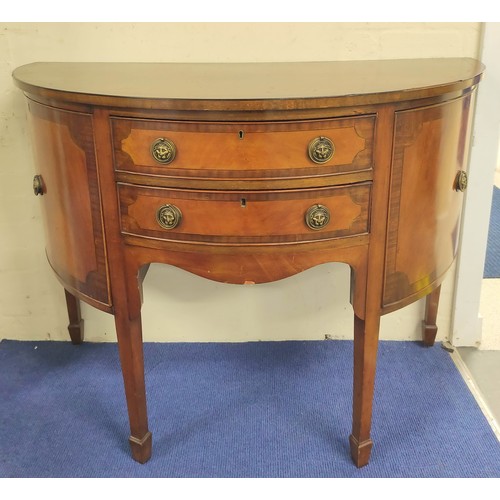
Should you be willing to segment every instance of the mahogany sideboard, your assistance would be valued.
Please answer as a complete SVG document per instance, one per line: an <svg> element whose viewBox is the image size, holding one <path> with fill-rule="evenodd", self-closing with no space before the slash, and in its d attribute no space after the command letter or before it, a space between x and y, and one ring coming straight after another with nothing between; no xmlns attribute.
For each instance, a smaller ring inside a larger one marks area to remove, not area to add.
<svg viewBox="0 0 500 500"><path fill-rule="evenodd" d="M454 260L458 245L475 91L484 68L478 60L441 59L289 63L162 63L33 63L16 69L12 76L27 98L36 168L32 189L39 196L46 230L46 251L49 263L65 289L73 343L84 340L79 299L114 315L131 431L130 442L133 459L144 464L151 456L152 436L148 428L141 325L141 284L150 262L170 264L209 279L236 284L269 282L287 277L319 264L336 260L351 267L351 301L354 313L353 411L350 450L357 467L367 465L372 447L370 432L380 317L427 295L422 342L434 344L440 284Z"/></svg>

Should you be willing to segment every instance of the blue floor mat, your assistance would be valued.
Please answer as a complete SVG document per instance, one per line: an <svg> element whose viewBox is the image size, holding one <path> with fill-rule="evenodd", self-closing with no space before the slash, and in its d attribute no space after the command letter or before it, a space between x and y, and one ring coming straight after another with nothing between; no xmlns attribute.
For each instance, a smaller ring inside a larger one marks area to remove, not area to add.
<svg viewBox="0 0 500 500"><path fill-rule="evenodd" d="M293 341L285 342L145 344L146 379L150 428L153 434L153 457L144 466L131 460L128 445L128 421L121 373L116 344L85 344L77 347L65 342L28 342L6 341L0 342L0 477L500 477L500 445L447 352L438 347L426 348L415 342L381 342L378 358L372 433L374 444L370 464L358 470L350 460L348 438L351 430L353 345L351 341Z"/></svg>

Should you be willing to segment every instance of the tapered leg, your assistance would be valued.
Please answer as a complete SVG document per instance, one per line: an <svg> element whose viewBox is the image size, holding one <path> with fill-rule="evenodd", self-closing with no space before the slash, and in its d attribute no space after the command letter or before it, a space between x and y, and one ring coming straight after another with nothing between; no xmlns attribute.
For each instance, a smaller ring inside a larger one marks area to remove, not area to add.
<svg viewBox="0 0 500 500"><path fill-rule="evenodd" d="M65 293L69 322L68 329L72 344L82 344L84 337L84 322L81 316L80 307L80 303L79 299L65 289Z"/></svg>
<svg viewBox="0 0 500 500"><path fill-rule="evenodd" d="M150 459L152 450L152 435L148 429L144 368L141 320L140 315L132 320L128 317L128 311L115 311L115 322L127 404L131 434L129 440L133 457L137 462L144 463Z"/></svg>
<svg viewBox="0 0 500 500"><path fill-rule="evenodd" d="M438 287L426 297L425 319L422 323L422 341L425 346L433 346L434 344L438 329L436 323L439 301L441 286Z"/></svg>
<svg viewBox="0 0 500 500"><path fill-rule="evenodd" d="M362 467L368 464L373 443L370 437L372 408L373 399L380 316L376 315L365 320L355 316L354 323L354 368L353 391L353 422L352 433L349 439L352 458L357 467Z"/></svg>
<svg viewBox="0 0 500 500"><path fill-rule="evenodd" d="M140 285L142 276L138 269L135 273L136 266L132 258L128 256L131 260L127 261L125 272L121 275L125 278L120 284L126 286L120 289L125 295L115 295L115 323L126 398L129 418L130 430L131 434L129 440L132 456L137 462L144 463L150 459L152 450L152 435L148 428L145 382L141 313L142 298Z"/></svg>
<svg viewBox="0 0 500 500"><path fill-rule="evenodd" d="M101 185L106 192L102 199L102 205L106 226L106 245L108 249L109 274L117 338L129 418L130 428L129 441L133 458L140 463L148 461L151 456L152 446L152 436L148 429L142 337L140 281L143 277L139 271L139 265L135 257L135 251L141 255L142 248L124 245L121 232L119 219L116 215L119 204L115 183L112 150L110 146L112 142L109 123L109 115L107 111L95 108L94 113L94 135L96 139L96 150L100 165L98 172Z"/></svg>

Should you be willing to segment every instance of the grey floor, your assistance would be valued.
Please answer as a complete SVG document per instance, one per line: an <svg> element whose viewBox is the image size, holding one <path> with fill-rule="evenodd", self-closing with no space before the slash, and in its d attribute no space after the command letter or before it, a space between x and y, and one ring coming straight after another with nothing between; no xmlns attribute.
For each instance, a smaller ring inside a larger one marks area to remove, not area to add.
<svg viewBox="0 0 500 500"><path fill-rule="evenodd" d="M462 360L468 369L483 398L496 421L500 426L500 350L482 350L472 347L459 347L457 350ZM498 332L499 325L498 322L498 301L500 285L500 279L483 279L483 293L481 295L481 313L483 317L483 328L488 328L491 335L491 330ZM498 164L495 173L494 185L500 189L500 164ZM495 285L485 289L485 282Z"/></svg>
<svg viewBox="0 0 500 500"><path fill-rule="evenodd" d="M458 347L458 352L469 371L497 423L500 423L500 350L482 350L472 347Z"/></svg>

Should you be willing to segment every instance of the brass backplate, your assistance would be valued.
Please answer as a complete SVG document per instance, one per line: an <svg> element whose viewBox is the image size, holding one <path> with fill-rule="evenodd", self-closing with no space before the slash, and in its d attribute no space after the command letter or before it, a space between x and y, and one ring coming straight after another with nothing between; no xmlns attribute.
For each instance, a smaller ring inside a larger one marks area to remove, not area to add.
<svg viewBox="0 0 500 500"><path fill-rule="evenodd" d="M329 223L330 219L330 212L328 208L323 205L317 204L310 207L306 212L305 221L307 225L310 229L317 230L321 230Z"/></svg>
<svg viewBox="0 0 500 500"><path fill-rule="evenodd" d="M152 143L151 148L151 154L154 160L162 164L167 164L171 163L174 159L176 155L176 149L175 145L171 140L164 138L158 138Z"/></svg>
<svg viewBox="0 0 500 500"><path fill-rule="evenodd" d="M320 164L328 162L333 156L335 151L335 147L333 141L326 137L321 136L314 139L309 143L308 150L308 154L310 159L314 162Z"/></svg>
<svg viewBox="0 0 500 500"><path fill-rule="evenodd" d="M167 229L173 229L179 225L181 221L182 217L182 213L179 208L174 205L170 204L166 204L158 208L156 215L156 219L158 223L162 228Z"/></svg>

